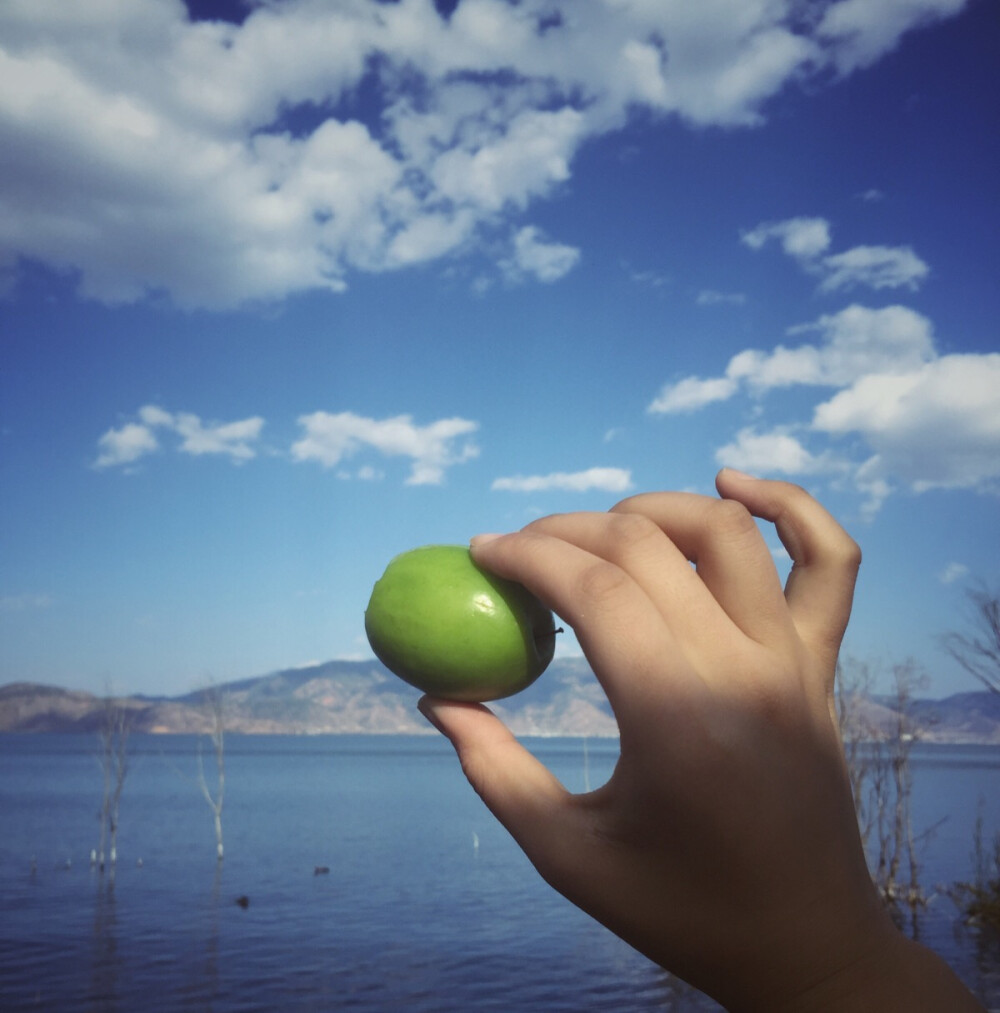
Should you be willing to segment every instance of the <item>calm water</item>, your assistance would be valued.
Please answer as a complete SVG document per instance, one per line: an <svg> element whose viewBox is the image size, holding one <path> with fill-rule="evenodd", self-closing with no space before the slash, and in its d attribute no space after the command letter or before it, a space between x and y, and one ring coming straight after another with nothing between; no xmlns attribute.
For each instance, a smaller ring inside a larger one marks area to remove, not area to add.
<svg viewBox="0 0 1000 1013"><path fill-rule="evenodd" d="M667 976L550 890L468 787L446 742L436 737L231 737L227 740L226 861L216 865L211 814L196 784L195 739L135 736L132 766L122 799L119 862L113 885L90 869L89 852L96 844L100 781L94 737L0 735L0 1007L4 1010L410 1010L415 1011L714 1010L719 1008ZM972 828L981 798L990 835L999 827L1000 749L925 747L916 754L915 803L917 830L945 821L922 846L926 885L970 877ZM993 1008L1000 1009L1000 954L955 929L954 907L943 895L933 902L920 927L923 936ZM617 756L615 742L576 740L532 740L528 744L573 791L606 780Z"/></svg>

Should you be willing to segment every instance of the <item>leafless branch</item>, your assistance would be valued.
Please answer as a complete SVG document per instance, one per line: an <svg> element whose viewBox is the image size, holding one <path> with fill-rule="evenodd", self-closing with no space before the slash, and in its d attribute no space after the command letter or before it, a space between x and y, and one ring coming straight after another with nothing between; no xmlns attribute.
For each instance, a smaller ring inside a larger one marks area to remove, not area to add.
<svg viewBox="0 0 1000 1013"><path fill-rule="evenodd" d="M990 588L983 582L965 590L970 614L967 632L948 632L941 637L941 643L946 652L965 670L993 692L1000 693L1000 592Z"/></svg>

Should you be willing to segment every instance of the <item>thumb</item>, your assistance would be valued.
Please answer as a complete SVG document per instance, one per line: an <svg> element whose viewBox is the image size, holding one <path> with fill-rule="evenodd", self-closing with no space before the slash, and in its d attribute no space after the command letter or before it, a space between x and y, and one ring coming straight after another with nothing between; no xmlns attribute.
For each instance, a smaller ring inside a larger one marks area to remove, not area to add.
<svg viewBox="0 0 1000 1013"><path fill-rule="evenodd" d="M453 744L465 774L475 791L536 865L545 854L560 851L560 841L566 840L560 832L568 813L570 795L550 771L518 742L506 726L487 708L481 704L450 701L425 696L417 703L421 713Z"/></svg>

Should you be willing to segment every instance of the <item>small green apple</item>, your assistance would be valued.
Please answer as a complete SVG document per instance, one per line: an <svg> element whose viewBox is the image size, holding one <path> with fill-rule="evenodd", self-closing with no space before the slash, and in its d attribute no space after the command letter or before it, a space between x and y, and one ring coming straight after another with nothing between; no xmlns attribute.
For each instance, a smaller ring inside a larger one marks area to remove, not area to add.
<svg viewBox="0 0 1000 1013"><path fill-rule="evenodd" d="M431 695L466 701L485 701L507 697L524 689L542 673L553 657L556 633L552 613L522 585L496 577L476 566L464 545L429 545L402 553L391 560L381 578L376 582L365 615L366 632L373 651L382 663L403 680Z"/></svg>

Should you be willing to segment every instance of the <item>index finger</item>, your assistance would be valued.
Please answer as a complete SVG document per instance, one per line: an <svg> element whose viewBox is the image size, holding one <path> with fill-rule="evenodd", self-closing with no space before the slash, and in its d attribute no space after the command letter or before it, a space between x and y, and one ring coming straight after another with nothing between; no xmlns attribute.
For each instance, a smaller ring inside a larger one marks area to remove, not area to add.
<svg viewBox="0 0 1000 1013"><path fill-rule="evenodd" d="M555 516L544 531L531 527L506 535L473 539L470 548L475 561L497 575L523 584L572 627L623 731L632 709L644 707L662 691L662 671L671 671L678 696L684 683L693 673L654 602L632 576L616 564L572 543L573 523L563 525L565 537L560 537L559 516Z"/></svg>

